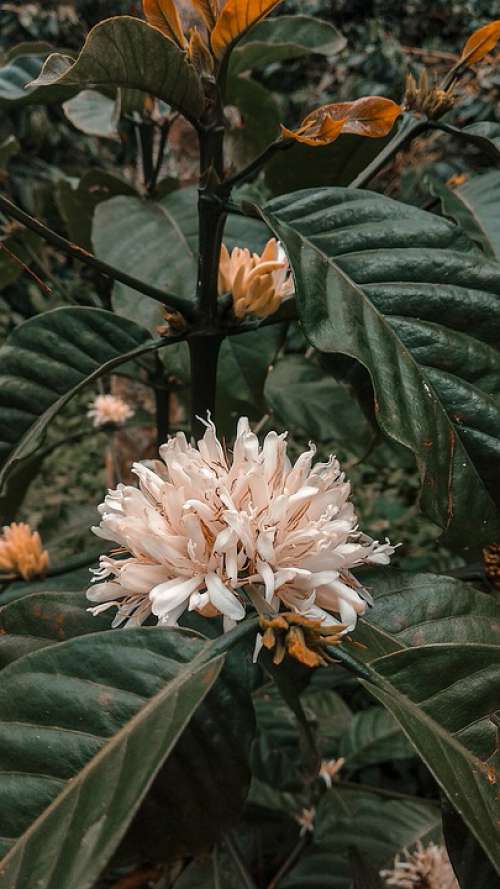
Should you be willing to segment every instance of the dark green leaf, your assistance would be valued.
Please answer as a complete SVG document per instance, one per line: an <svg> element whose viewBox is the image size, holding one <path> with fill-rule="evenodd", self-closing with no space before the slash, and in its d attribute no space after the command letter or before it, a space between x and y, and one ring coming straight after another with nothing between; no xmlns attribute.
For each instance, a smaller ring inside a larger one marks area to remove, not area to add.
<svg viewBox="0 0 500 889"><path fill-rule="evenodd" d="M228 435L233 435L236 420L239 416L246 415L252 420L260 420L267 410L264 398L264 387L269 369L283 341L284 330L282 325L273 325L242 334L225 338L221 347L218 370L217 405L218 426Z"/></svg>
<svg viewBox="0 0 500 889"><path fill-rule="evenodd" d="M264 395L275 419L286 429L293 430L293 435L302 434L320 442L348 440L351 450L361 453L366 452L373 435L372 429L360 406L346 386L337 383L316 364L300 355L288 355L278 361L273 367L267 378Z"/></svg>
<svg viewBox="0 0 500 889"><path fill-rule="evenodd" d="M475 889L486 886L490 889L500 889L500 878L493 868L489 860L474 837L467 828L460 816L448 805L443 812L443 831L449 857L459 882L460 889Z"/></svg>
<svg viewBox="0 0 500 889"><path fill-rule="evenodd" d="M77 186L63 179L58 182L55 193L55 199L60 213L66 225L70 239L88 250L92 250L92 225L94 212L97 205L117 195L134 195L135 191L129 182L109 172L98 169L91 169L84 173ZM149 299L143 295L139 299Z"/></svg>
<svg viewBox="0 0 500 889"><path fill-rule="evenodd" d="M297 189L314 187L318 188L328 185L347 186L379 153L389 141L390 136L383 138L368 138L344 133L330 145L321 147L304 145L298 143L277 154L267 166L265 172L266 183L274 195L280 195Z"/></svg>
<svg viewBox="0 0 500 889"><path fill-rule="evenodd" d="M47 312L24 323L15 329L0 350L0 426L2 431L0 443L0 459L6 462L0 475L0 484L19 460L31 455L42 441L46 426L67 401L87 383L122 363L161 345L161 340L154 341L150 339L146 330L133 323L100 309L63 307Z"/></svg>
<svg viewBox="0 0 500 889"><path fill-rule="evenodd" d="M65 592L45 592L32 594L12 602L0 610L0 668L31 652L75 637L97 632L109 628L109 615L103 614L96 617L87 611L88 601L83 593Z"/></svg>
<svg viewBox="0 0 500 889"><path fill-rule="evenodd" d="M500 124L496 122L483 121L460 128L452 125L435 122L433 126L455 136L465 142L473 145L478 148L488 156L493 162L498 164L500 160Z"/></svg>
<svg viewBox="0 0 500 889"><path fill-rule="evenodd" d="M440 831L440 811L438 807L421 800L404 800L369 793L353 785L336 787L324 794L317 808L313 843L292 871L280 884L280 889L325 889L351 889L351 871L349 859L350 850L358 851L374 867L378 869L392 864L394 856L404 848L413 846L417 841L427 842L437 837Z"/></svg>
<svg viewBox="0 0 500 889"><path fill-rule="evenodd" d="M432 520L447 531L449 541L467 548L496 539L500 534L498 477L500 473L500 356L497 350L500 327L500 265L484 258L455 226L441 218L377 194L353 190L326 188L295 193L269 203L264 210L265 218L288 251L296 282L298 307L304 330L311 343L321 352L348 354L369 369L374 387L376 416L382 431L415 453L422 480L421 505Z"/></svg>
<svg viewBox="0 0 500 889"><path fill-rule="evenodd" d="M500 690L500 651L498 647L478 644L452 645L441 644L405 650L380 659L373 664L381 680L381 684L362 681L365 686L395 717L442 789L478 841L500 874L500 850L496 780L490 780L487 759L495 753L497 741L496 730L489 717L498 705Z"/></svg>
<svg viewBox="0 0 500 889"><path fill-rule="evenodd" d="M96 25L90 32L76 61L60 54L52 54L46 61L39 76L31 83L31 87L52 86L83 89L114 86L122 88L135 89L150 93L177 108L189 118L197 118L202 112L204 100L201 82L194 68L189 62L185 53L157 29L134 17L122 16L107 19Z"/></svg>
<svg viewBox="0 0 500 889"><path fill-rule="evenodd" d="M346 761L345 768L351 771L375 764L395 760L413 758L415 754L393 717L382 707L372 707L354 714L347 732L342 735L337 755L344 757Z"/></svg>
<svg viewBox="0 0 500 889"><path fill-rule="evenodd" d="M139 278L147 283L190 299L194 298L196 278L197 215L195 189L178 189L169 194L159 202L145 201L135 197L118 196L99 204L94 215L92 238L96 255L101 259ZM136 320L152 331L163 321L163 308L158 302L142 295L138 306L138 292L116 281L113 292L113 306L118 313L132 320Z"/></svg>
<svg viewBox="0 0 500 889"><path fill-rule="evenodd" d="M0 697L0 742L3 753L3 772L0 778L3 860L0 881L2 889L24 889L27 885L68 889L90 887L115 848L154 777L199 704L217 678L222 659L210 660L210 645L179 631L141 628L128 631L94 634L30 654L4 669Z"/></svg>
<svg viewBox="0 0 500 889"><path fill-rule="evenodd" d="M237 107L242 119L242 125L230 129L226 136L226 145L231 162L237 167L242 167L249 163L271 143L279 135L280 114L276 101L272 93L255 80L244 77L235 77L229 81L226 98L227 103Z"/></svg>
<svg viewBox="0 0 500 889"><path fill-rule="evenodd" d="M470 177L465 183L454 188L449 187L443 183L431 182L431 189L440 199L444 214L454 219L472 240L476 242L488 256L500 260L500 220L498 212L498 207L500 199L500 171L491 171L487 173Z"/></svg>
<svg viewBox="0 0 500 889"><path fill-rule="evenodd" d="M186 854L197 855L211 847L223 833L238 823L250 784L249 755L255 732L255 717L250 695L257 667L252 663L254 637L230 650L218 680L196 712L168 760L160 770L124 842L125 850L131 842L146 858L176 859Z"/></svg>
<svg viewBox="0 0 500 889"><path fill-rule="evenodd" d="M306 15L283 15L275 18L265 19L254 26L246 37L236 46L231 55L230 74L235 74L253 68L259 68L274 62L301 58L312 53L331 56L341 51L346 45L346 40L335 27L328 22Z"/></svg>
<svg viewBox="0 0 500 889"><path fill-rule="evenodd" d="M356 638L368 646L366 653L360 650L358 655L369 659L405 648L431 643L451 642L462 643L473 642L500 645L500 606L492 596L479 591L472 586L450 577L419 573L415 574L386 569L363 573L363 581L368 587L376 603L361 620L357 627Z"/></svg>

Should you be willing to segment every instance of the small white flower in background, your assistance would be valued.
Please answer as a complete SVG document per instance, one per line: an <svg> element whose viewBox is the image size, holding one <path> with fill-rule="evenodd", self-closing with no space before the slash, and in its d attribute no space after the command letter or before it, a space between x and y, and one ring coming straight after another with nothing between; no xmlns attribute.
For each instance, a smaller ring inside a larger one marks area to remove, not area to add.
<svg viewBox="0 0 500 889"><path fill-rule="evenodd" d="M225 245L222 245L219 269L218 291L220 296L228 292L232 294L234 314L239 319L250 313L263 318L275 313L282 301L294 293L294 286L290 273L288 260L282 246L276 239L272 238L267 243L261 255L255 253L251 254L247 248L234 247L230 255Z"/></svg>
<svg viewBox="0 0 500 889"><path fill-rule="evenodd" d="M397 887L397 889L459 889L459 885L454 873L445 847L431 843L425 847L419 841L415 850L411 853L405 850L401 856L396 856L393 869L381 871L381 875L385 880L387 887Z"/></svg>
<svg viewBox="0 0 500 889"><path fill-rule="evenodd" d="M328 789L332 788L332 783L339 780L339 773L346 761L344 757L340 757L336 759L322 760L319 776L325 783Z"/></svg>
<svg viewBox="0 0 500 889"><path fill-rule="evenodd" d="M119 397L109 394L98 395L90 405L87 414L88 417L93 420L93 425L97 428L108 424L121 425L134 415L134 411L129 404Z"/></svg>
<svg viewBox="0 0 500 889"><path fill-rule="evenodd" d="M0 571L19 575L28 581L36 577L44 575L49 565L49 555L43 547L39 532L33 532L29 524L14 522L2 528L0 535Z"/></svg>
<svg viewBox="0 0 500 889"><path fill-rule="evenodd" d="M294 815L295 819L301 827L300 836L304 836L306 834L314 831L314 824L316 812L315 807L304 808L301 813Z"/></svg>
<svg viewBox="0 0 500 889"><path fill-rule="evenodd" d="M226 629L245 616L245 586L258 585L270 611L277 613L281 603L288 609L329 626L340 623L330 612L339 613L346 632L354 629L358 615L364 613L369 595L349 569L364 564L387 564L395 548L388 542L380 543L357 531L357 517L350 499L350 488L335 458L312 466L315 450L313 445L292 464L287 456L286 434L268 433L261 447L246 418L239 419L232 455L227 454L211 421L197 447L191 446L181 432L160 447L160 460L133 464L140 488L121 484L109 493L99 508L101 523L92 530L102 538L119 544L118 557L102 556L88 595L96 614L114 605L118 609L112 625L143 623L152 612L162 625L174 625L186 608L207 616L224 615Z"/></svg>

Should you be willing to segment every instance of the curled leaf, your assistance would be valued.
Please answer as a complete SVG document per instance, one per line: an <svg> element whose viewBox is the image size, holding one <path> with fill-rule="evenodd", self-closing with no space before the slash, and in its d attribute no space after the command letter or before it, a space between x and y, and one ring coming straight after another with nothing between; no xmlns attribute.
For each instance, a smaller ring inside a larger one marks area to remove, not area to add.
<svg viewBox="0 0 500 889"><path fill-rule="evenodd" d="M310 113L302 122L298 130L292 131L282 127L282 136L311 145L325 145L331 143L342 133L347 133L374 138L383 137L389 133L396 119L402 112L402 107L398 104L387 98L375 96L361 98L352 102L346 102L324 105Z"/></svg>
<svg viewBox="0 0 500 889"><path fill-rule="evenodd" d="M467 41L460 57L459 64L466 64L471 65L483 59L496 45L500 37L500 20L496 20L476 30Z"/></svg>
<svg viewBox="0 0 500 889"><path fill-rule="evenodd" d="M181 20L174 0L143 0L143 9L146 20L151 25L157 28L166 36L174 41L180 48L185 48L186 44L186 40L183 31Z"/></svg>
<svg viewBox="0 0 500 889"><path fill-rule="evenodd" d="M250 27L258 22L270 13L282 0L227 0L221 11L211 35L211 47L216 58L220 59L234 42L245 34Z"/></svg>

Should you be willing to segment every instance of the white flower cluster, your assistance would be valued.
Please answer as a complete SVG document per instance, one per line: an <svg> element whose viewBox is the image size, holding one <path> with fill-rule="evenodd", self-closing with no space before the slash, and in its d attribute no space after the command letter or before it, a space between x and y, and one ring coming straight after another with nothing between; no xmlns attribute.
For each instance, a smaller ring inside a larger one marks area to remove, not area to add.
<svg viewBox="0 0 500 889"><path fill-rule="evenodd" d="M152 612L161 624L174 625L187 608L207 616L224 615L226 628L245 616L245 587L258 584L271 610L277 613L280 604L309 618L337 624L333 611L351 631L370 597L350 570L364 564L387 564L395 547L373 540L357 530L357 519L350 497L350 487L335 458L313 465L315 450L313 445L292 465L287 455L286 434L268 433L261 447L246 418L241 418L231 456L218 439L212 422L195 448L179 433L160 448L160 460L134 464L133 469L139 480L139 488L121 485L109 493L99 508L102 523L93 532L121 547L115 557L102 556L88 595L95 613L116 605L114 624L141 624Z"/></svg>

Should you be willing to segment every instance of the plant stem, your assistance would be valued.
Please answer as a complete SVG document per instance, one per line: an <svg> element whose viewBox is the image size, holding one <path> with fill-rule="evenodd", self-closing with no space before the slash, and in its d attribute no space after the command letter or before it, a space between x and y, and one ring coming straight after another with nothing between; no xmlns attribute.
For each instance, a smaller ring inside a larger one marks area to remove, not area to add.
<svg viewBox="0 0 500 889"><path fill-rule="evenodd" d="M202 436L206 428L199 418L206 420L209 413L212 419L215 415L216 384L218 356L222 340L220 335L203 336L193 337L188 340L190 350L191 370L191 435L196 439Z"/></svg>
<svg viewBox="0 0 500 889"><path fill-rule="evenodd" d="M430 122L426 119L416 119L409 116L402 124L397 134L374 159L349 185L350 188L362 188L410 141L430 127Z"/></svg>
<svg viewBox="0 0 500 889"><path fill-rule="evenodd" d="M247 869L240 850L234 838L233 839L229 833L224 836L225 844L238 871L242 881L242 886L245 889L258 889Z"/></svg>
<svg viewBox="0 0 500 889"><path fill-rule="evenodd" d="M98 259L91 253L61 236L24 211L3 195L0 195L0 209L9 217L15 219L37 234L44 240L71 257L93 268L99 273L121 282L139 292L149 296L164 305L178 311L188 320L192 320L194 316L193 305L189 300L173 295L167 294L124 272Z"/></svg>
<svg viewBox="0 0 500 889"><path fill-rule="evenodd" d="M300 856L307 844L309 839L309 838L306 832L303 836L301 836L296 844L281 866L276 874L268 885L266 889L277 889L281 880L290 870Z"/></svg>

